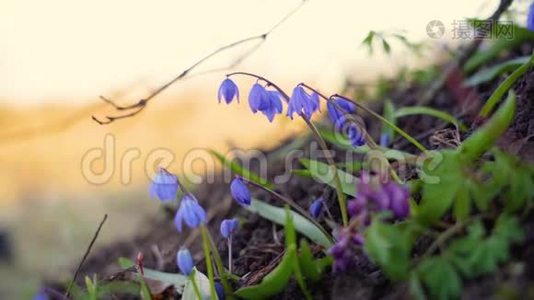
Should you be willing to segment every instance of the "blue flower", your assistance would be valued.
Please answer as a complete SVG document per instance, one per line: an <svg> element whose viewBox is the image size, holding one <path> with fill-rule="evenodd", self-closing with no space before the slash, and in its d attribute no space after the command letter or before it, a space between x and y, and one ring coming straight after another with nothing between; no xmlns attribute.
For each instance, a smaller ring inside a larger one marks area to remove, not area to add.
<svg viewBox="0 0 534 300"><path fill-rule="evenodd" d="M160 168L158 172L155 176L149 189L149 193L151 198L159 198L161 201L166 202L174 200L176 197L177 192L179 188L179 184L177 176L168 172L166 169Z"/></svg>
<svg viewBox="0 0 534 300"><path fill-rule="evenodd" d="M526 26L528 30L533 31L534 31L534 4L533 2L530 6L527 19L527 26Z"/></svg>
<svg viewBox="0 0 534 300"><path fill-rule="evenodd" d="M347 130L347 135L353 147L359 147L364 145L365 144L365 140L364 135L360 127L356 124L350 124Z"/></svg>
<svg viewBox="0 0 534 300"><path fill-rule="evenodd" d="M223 237L227 239L231 237L238 229L239 225L239 221L235 218L231 219L226 219L222 221L220 227L220 231Z"/></svg>
<svg viewBox="0 0 534 300"><path fill-rule="evenodd" d="M257 83L255 83L251 89L249 95L249 105L253 113L255 113L264 109L265 109L268 95L267 96L267 92L263 86Z"/></svg>
<svg viewBox="0 0 534 300"><path fill-rule="evenodd" d="M180 203L180 206L177 212L174 221L177 229L180 233L182 230L182 219L191 229L198 227L201 223L206 222L206 214L203 208L199 204L197 200L193 195L188 193L184 195Z"/></svg>
<svg viewBox="0 0 534 300"><path fill-rule="evenodd" d="M247 206L250 205L251 201L251 194L247 186L243 180L239 177L235 177L232 182L230 187L232 196L239 204Z"/></svg>
<svg viewBox="0 0 534 300"><path fill-rule="evenodd" d="M218 299L219 300L225 300L225 294L223 285L219 282L215 282L215 286L216 292Z"/></svg>
<svg viewBox="0 0 534 300"><path fill-rule="evenodd" d="M356 105L350 101L340 98L336 98L328 101L327 106L328 115L332 123L336 126L340 126L340 120L342 116L348 113L353 115L356 111ZM337 108L340 107L343 111Z"/></svg>
<svg viewBox="0 0 534 300"><path fill-rule="evenodd" d="M321 197L312 202L312 203L309 209L311 217L318 218L322 212L324 207L324 201L322 197Z"/></svg>
<svg viewBox="0 0 534 300"><path fill-rule="evenodd" d="M221 102L221 98L223 98L227 104L231 103L234 97L236 97L238 104L239 102L239 91L237 86L231 79L227 78L221 83L221 84L218 91L218 100L219 104Z"/></svg>
<svg viewBox="0 0 534 300"><path fill-rule="evenodd" d="M269 122L273 121L275 115L282 112L283 109L282 104L280 93L276 91L266 91L265 90L266 94L264 105L265 104L261 109L258 109L268 118Z"/></svg>
<svg viewBox="0 0 534 300"><path fill-rule="evenodd" d="M48 300L49 298L44 289L40 289L33 297L32 300Z"/></svg>
<svg viewBox="0 0 534 300"><path fill-rule="evenodd" d="M298 86L294 88L288 106L287 116L293 119L293 113L304 114L309 120L313 113L319 109L319 99L318 95L314 92L311 96L307 94L302 86L298 85Z"/></svg>
<svg viewBox="0 0 534 300"><path fill-rule="evenodd" d="M177 257L176 259L177 265L180 270L184 275L188 276L192 273L194 265L193 259L190 252L187 248L180 248L180 249L177 253Z"/></svg>

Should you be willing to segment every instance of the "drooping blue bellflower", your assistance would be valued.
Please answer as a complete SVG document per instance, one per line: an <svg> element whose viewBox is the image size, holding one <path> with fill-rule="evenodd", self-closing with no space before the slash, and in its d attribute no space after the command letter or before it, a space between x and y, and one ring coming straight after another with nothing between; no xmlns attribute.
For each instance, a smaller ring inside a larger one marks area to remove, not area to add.
<svg viewBox="0 0 534 300"><path fill-rule="evenodd" d="M239 204L247 206L250 205L251 201L251 195L250 191L248 187L241 177L235 177L230 185L231 193L233 197Z"/></svg>
<svg viewBox="0 0 534 300"><path fill-rule="evenodd" d="M338 127L341 125L340 122L341 117L348 113L352 114L356 113L357 108L355 104L347 100L340 98L335 98L330 101L328 101L327 105L327 109L329 118L334 125L334 126Z"/></svg>
<svg viewBox="0 0 534 300"><path fill-rule="evenodd" d="M283 109L280 93L277 91L266 91L266 95L265 99L264 106L259 109L268 119L270 123L271 122L273 121L275 115L281 113Z"/></svg>
<svg viewBox="0 0 534 300"><path fill-rule="evenodd" d="M176 263L181 272L185 275L188 276L192 273L194 265L193 259L190 252L187 248L182 247L177 253Z"/></svg>
<svg viewBox="0 0 534 300"><path fill-rule="evenodd" d="M533 31L534 31L534 3L532 3L529 8L529 10L527 18L527 22L526 26L528 30Z"/></svg>
<svg viewBox="0 0 534 300"><path fill-rule="evenodd" d="M293 90L288 106L287 116L293 119L293 114L303 114L306 118L310 119L313 113L319 109L319 99L317 94L315 93L311 95L307 94L302 86L298 85Z"/></svg>
<svg viewBox="0 0 534 300"><path fill-rule="evenodd" d="M229 239L238 230L239 226L239 221L235 218L231 218L233 219L226 219L222 221L220 227L220 231L223 237L227 239Z"/></svg>
<svg viewBox="0 0 534 300"><path fill-rule="evenodd" d="M218 91L218 100L219 104L221 102L221 98L228 104L230 104L234 98L236 98L238 103L239 103L239 92L238 87L230 78L226 78L221 84Z"/></svg>
<svg viewBox="0 0 534 300"><path fill-rule="evenodd" d="M162 168L161 167L156 174L149 188L149 193L151 198L159 198L162 202L166 202L173 201L176 197L177 192L179 188L179 184L177 176L173 174Z"/></svg>
<svg viewBox="0 0 534 300"><path fill-rule="evenodd" d="M312 202L309 209L310 215L315 218L318 218L321 214L323 210L325 204L324 201L322 197L320 197Z"/></svg>
<svg viewBox="0 0 534 300"><path fill-rule="evenodd" d="M258 83L255 83L252 87L249 93L249 105L253 113L260 111L265 109L267 100L268 94L264 87Z"/></svg>
<svg viewBox="0 0 534 300"><path fill-rule="evenodd" d="M182 230L182 222L183 220L190 229L196 228L206 221L206 214L204 210L200 205L195 197L192 194L188 193L183 196L180 205L175 217L174 221L177 229L180 233Z"/></svg>

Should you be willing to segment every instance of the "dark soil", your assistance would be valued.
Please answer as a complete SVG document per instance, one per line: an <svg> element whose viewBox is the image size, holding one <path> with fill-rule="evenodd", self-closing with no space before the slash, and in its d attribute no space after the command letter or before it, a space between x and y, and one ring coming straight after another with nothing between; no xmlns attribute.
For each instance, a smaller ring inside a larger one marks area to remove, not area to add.
<svg viewBox="0 0 534 300"><path fill-rule="evenodd" d="M243 277L242 286L259 282L266 273L276 265L284 250L283 228L242 209L233 202L229 193L229 185L218 178L214 184L202 185L194 192L201 203L209 212L209 229L215 237L219 237L218 226L222 219L238 215L242 220L242 227L234 238L234 273ZM177 250L184 245L192 251L200 269L204 269L202 261L203 254L198 241L199 232L186 229L181 234L177 232L172 221L175 213L170 209L164 209L162 214L151 221L152 225L134 238L111 244L93 251L81 270L81 275L97 273L99 278L114 280L132 278L119 269L116 261L120 256L135 259L138 252L144 253L144 267L170 272L177 272L175 257ZM324 279L310 287L314 299L409 299L408 285L390 283L377 268L361 254L357 267L346 274L333 275L329 271ZM534 216L530 216L524 225L527 238L525 244L513 250L513 259L494 274L465 283L464 299L485 299L505 295L526 296L519 291L526 291L534 282ZM534 162L534 71L530 70L516 84L514 88L518 96L518 108L513 124L499 142L500 146L510 152L518 154L524 159ZM495 82L470 89L459 87L457 83L462 78L460 73L453 75L446 85L428 105L448 112L460 118L467 124L472 124L477 111L499 83ZM456 129L435 118L424 116L402 118L399 125L429 148L434 149L456 147L465 137L457 133ZM277 187L277 191L293 199L302 206L307 208L313 199L323 195L335 217L337 213L333 191L327 186L306 178L293 176L288 183ZM414 85L406 89L394 90L390 96L396 106L417 105L426 87ZM295 282L291 282L287 289L275 299L300 299L304 298ZM285 172L283 159L273 159L270 163L270 178ZM401 138L395 138L392 148L417 153L415 149ZM367 130L376 138L379 134L380 125L366 117ZM519 50L509 53L506 58L529 54L533 47L526 45ZM275 203L274 199L266 192L255 190L253 196L268 202ZM218 241L221 257L227 256L225 243ZM521 273L514 268L518 262L524 262L525 270ZM344 151L336 149L336 160L344 159ZM167 290L165 296L172 298L178 295ZM310 151L309 140L303 150ZM268 153L278 153L276 148ZM294 168L301 168L295 161ZM290 140L281 145L286 145Z"/></svg>

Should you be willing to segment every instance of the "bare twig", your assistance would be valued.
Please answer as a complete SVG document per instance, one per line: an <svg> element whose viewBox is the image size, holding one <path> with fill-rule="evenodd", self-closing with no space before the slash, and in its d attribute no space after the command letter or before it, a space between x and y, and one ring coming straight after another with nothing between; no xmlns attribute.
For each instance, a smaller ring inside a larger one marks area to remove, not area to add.
<svg viewBox="0 0 534 300"><path fill-rule="evenodd" d="M161 86L145 98L139 100L135 103L129 105L123 106L116 104L114 101L103 96L100 96L100 99L114 108L116 112L127 111L127 113L110 116L105 116L105 120L101 120L93 115L92 119L101 125L109 124L116 120L132 117L144 110L149 102L162 92L175 83L187 77L191 77L190 72L214 56L221 52L248 42L259 40L257 44L225 68L219 68L207 71L197 74L197 75L215 72L230 69L238 65L259 48L266 40L268 36L288 19L300 9L307 0L302 0L302 2L288 13L264 33L239 40L218 48L190 66L174 78Z"/></svg>
<svg viewBox="0 0 534 300"><path fill-rule="evenodd" d="M86 259L90 252L95 242L98 237L102 227L107 219L108 214L105 214L96 231L89 245L86 250L83 257L78 266L74 274L72 281L70 282L66 292L65 293L65 298L68 298L68 296L72 287L73 283L75 282L81 268Z"/></svg>

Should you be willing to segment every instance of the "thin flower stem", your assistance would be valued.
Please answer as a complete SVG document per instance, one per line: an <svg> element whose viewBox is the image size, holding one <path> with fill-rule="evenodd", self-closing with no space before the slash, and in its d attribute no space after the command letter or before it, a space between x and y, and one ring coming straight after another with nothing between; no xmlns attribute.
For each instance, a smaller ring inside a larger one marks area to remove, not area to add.
<svg viewBox="0 0 534 300"><path fill-rule="evenodd" d="M224 266L222 259L218 251L215 243L211 235L207 231L207 236L209 240L209 244L211 248L216 267L219 273L224 290L229 299L233 299L231 296L233 292L232 288L231 287L228 282L228 274L225 269Z"/></svg>
<svg viewBox="0 0 534 300"><path fill-rule="evenodd" d="M327 97L323 94L314 88L310 86L305 83L301 83L300 85L314 92L320 96L322 98L329 103L333 104L336 109L346 114L351 114L348 112L338 104L334 102L331 98ZM382 152L384 151L378 146L370 135L365 128L362 128L363 133L364 131L365 136L365 140L370 149L377 150L378 150ZM402 182L401 180L393 168L386 159L387 164L390 170L390 174L392 178L396 181L400 183Z"/></svg>
<svg viewBox="0 0 534 300"><path fill-rule="evenodd" d="M194 272L190 274L189 278L192 283L194 291L198 299L201 300L203 299L199 288L195 279L195 276L197 271L195 269Z"/></svg>
<svg viewBox="0 0 534 300"><path fill-rule="evenodd" d="M325 154L325 157L330 169L333 174L333 178L336 189L337 197L340 209L343 224L345 227L348 223L347 205L346 200L346 196L343 190L341 181L339 177L338 171L335 165L335 161L333 159L330 155L330 152L325 141L320 135L317 129L313 123L305 117L303 116L304 121L305 121Z"/></svg>
<svg viewBox="0 0 534 300"><path fill-rule="evenodd" d="M336 189L337 197L340 210L342 218L342 222L345 227L348 222L348 217L346 205L346 197L343 191L341 181L339 177L335 163L333 159L330 155L330 151L327 146L326 143L319 133L317 129L313 124L304 114L300 113L301 118L303 119L312 132L315 138L319 144L321 148L324 153L327 163L333 173L333 178ZM274 88L280 93L287 103L289 103L290 99L289 95L283 91L280 87L264 77L252 73L246 72L232 72L234 73L227 74L227 76L238 75L244 75L253 77L263 81Z"/></svg>
<svg viewBox="0 0 534 300"><path fill-rule="evenodd" d="M201 224L201 231L203 247L208 275L210 287L210 291L211 299L217 299L216 288L215 290L214 272L211 259L210 250L210 244L207 230L205 224Z"/></svg>
<svg viewBox="0 0 534 300"><path fill-rule="evenodd" d="M229 273L232 273L232 237L230 236L227 241L228 243L228 269Z"/></svg>
<svg viewBox="0 0 534 300"><path fill-rule="evenodd" d="M302 208L295 202L291 199L280 194L268 188L254 182L246 179L247 178L242 178L243 180L252 185L267 192L290 206L294 209L304 217L308 219L311 222L318 228L328 237L330 241L333 241L332 235L322 227L314 218L310 216L308 212Z"/></svg>
<svg viewBox="0 0 534 300"><path fill-rule="evenodd" d="M428 149L427 149L410 135L392 123L380 115L376 113L370 109L352 99L342 96L338 94L334 94L331 98L340 98L349 101L353 103L358 107L365 111L390 127L410 142L421 151L424 153L428 153Z"/></svg>

